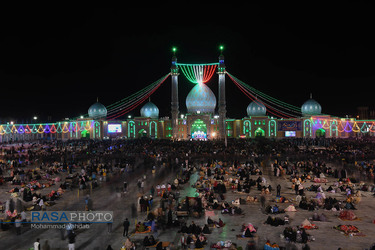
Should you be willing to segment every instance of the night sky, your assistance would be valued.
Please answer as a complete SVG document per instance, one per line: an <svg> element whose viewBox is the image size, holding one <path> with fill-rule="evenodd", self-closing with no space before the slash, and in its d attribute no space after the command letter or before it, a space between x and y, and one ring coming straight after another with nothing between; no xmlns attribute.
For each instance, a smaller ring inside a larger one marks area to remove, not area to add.
<svg viewBox="0 0 375 250"><path fill-rule="evenodd" d="M1 56L0 73L1 89L0 108L0 123L10 120L27 123L35 115L44 121L57 121L67 117L75 117L87 113L87 109L98 99L106 106L128 96L155 81L170 71L171 57L171 47L176 45L178 62L185 63L217 62L220 53L218 48L221 43L225 46L224 53L227 71L253 87L269 95L299 107L312 95L321 104L323 113L339 116L356 115L357 106L373 106L375 71L375 55L372 7L366 6L348 6L342 9L318 6L314 8L299 7L298 11L294 8L248 6L240 9L193 8L185 13L182 5L174 9L96 9L72 11L60 9L46 11L8 10L1 17L2 27L0 39ZM251 101L226 77L227 113L229 118L243 118L246 114L246 107ZM152 95L151 100L160 108L160 116L170 116L170 78ZM193 86L181 73L179 80L180 112L186 112L185 97ZM207 83L217 96L217 74ZM141 105L129 114L138 116Z"/></svg>

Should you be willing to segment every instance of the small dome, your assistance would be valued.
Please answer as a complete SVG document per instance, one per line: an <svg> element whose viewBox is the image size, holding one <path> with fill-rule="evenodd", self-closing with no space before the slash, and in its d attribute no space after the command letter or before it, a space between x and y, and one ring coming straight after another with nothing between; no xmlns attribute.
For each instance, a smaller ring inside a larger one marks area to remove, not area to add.
<svg viewBox="0 0 375 250"><path fill-rule="evenodd" d="M318 102L311 98L312 99L307 100L301 107L301 111L303 116L321 115L321 111L322 110L321 106Z"/></svg>
<svg viewBox="0 0 375 250"><path fill-rule="evenodd" d="M265 105L261 101L257 99L249 104L247 108L247 114L249 117L252 116L265 116L266 114L266 109Z"/></svg>
<svg viewBox="0 0 375 250"><path fill-rule="evenodd" d="M148 117L157 119L159 116L159 110L157 106L153 103L149 101L148 103L147 103L141 108L140 113L142 117Z"/></svg>
<svg viewBox="0 0 375 250"><path fill-rule="evenodd" d="M107 114L107 110L106 107L102 104L98 102L97 102L90 106L90 108L88 110L89 117L95 119L97 119L106 118Z"/></svg>
<svg viewBox="0 0 375 250"><path fill-rule="evenodd" d="M186 101L186 106L189 114L190 113L198 113L198 111L201 113L214 113L216 105L216 98L214 94L209 87L208 87L204 84L196 84L192 89L187 96Z"/></svg>

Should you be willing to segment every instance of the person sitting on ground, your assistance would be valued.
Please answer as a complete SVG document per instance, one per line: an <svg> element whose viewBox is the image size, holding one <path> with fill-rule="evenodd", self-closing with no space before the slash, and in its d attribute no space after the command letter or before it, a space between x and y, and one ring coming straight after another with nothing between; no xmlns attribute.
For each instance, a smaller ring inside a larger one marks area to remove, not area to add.
<svg viewBox="0 0 375 250"><path fill-rule="evenodd" d="M207 219L207 223L209 226L213 226L214 225L218 223L216 222L209 217Z"/></svg>
<svg viewBox="0 0 375 250"><path fill-rule="evenodd" d="M150 246L151 245L149 240L148 236L145 236L144 240L143 241L143 246Z"/></svg>
<svg viewBox="0 0 375 250"><path fill-rule="evenodd" d="M202 231L203 234L211 234L210 230L209 229L208 224L205 224Z"/></svg>
<svg viewBox="0 0 375 250"><path fill-rule="evenodd" d="M133 249L134 245L133 241L132 243L130 239L131 238L127 238L127 239L124 245L124 248L127 250Z"/></svg>
<svg viewBox="0 0 375 250"><path fill-rule="evenodd" d="M155 245L157 243L153 235L152 234L149 238L150 245Z"/></svg>
<svg viewBox="0 0 375 250"><path fill-rule="evenodd" d="M136 226L136 232L144 232L146 229L143 223L139 222L138 223Z"/></svg>
<svg viewBox="0 0 375 250"><path fill-rule="evenodd" d="M219 222L218 222L217 226L220 227L220 228L225 226L225 223L220 219L222 218L219 218Z"/></svg>
<svg viewBox="0 0 375 250"><path fill-rule="evenodd" d="M203 245L200 239L198 238L200 237L198 237L195 242L195 248L203 248Z"/></svg>
<svg viewBox="0 0 375 250"><path fill-rule="evenodd" d="M204 246L207 242L207 237L204 237L206 236L202 233L201 233L198 238L199 238L199 239Z"/></svg>
<svg viewBox="0 0 375 250"><path fill-rule="evenodd" d="M245 231L243 233L243 237L253 237L253 235L251 233L249 228L247 227Z"/></svg>

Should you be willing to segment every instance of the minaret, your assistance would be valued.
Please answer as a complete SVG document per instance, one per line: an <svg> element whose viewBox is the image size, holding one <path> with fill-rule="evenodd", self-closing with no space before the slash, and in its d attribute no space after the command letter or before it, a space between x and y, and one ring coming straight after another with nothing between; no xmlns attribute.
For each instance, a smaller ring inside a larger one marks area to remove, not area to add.
<svg viewBox="0 0 375 250"><path fill-rule="evenodd" d="M226 71L225 70L224 57L222 53L223 47L224 46L220 46L221 53L219 57L219 61L218 72L219 78L218 82L219 86L219 104L218 108L219 116L219 121L218 126L219 124L219 138L224 139L225 137L225 130L226 112L226 108L225 87L225 75Z"/></svg>
<svg viewBox="0 0 375 250"><path fill-rule="evenodd" d="M172 57L171 74L171 80L172 78L171 87L171 104L172 124L172 135L175 140L178 136L178 120L179 111L178 90L178 77L179 73L178 72L179 70L177 64L177 58L175 55L176 50L177 49L173 48L174 56Z"/></svg>

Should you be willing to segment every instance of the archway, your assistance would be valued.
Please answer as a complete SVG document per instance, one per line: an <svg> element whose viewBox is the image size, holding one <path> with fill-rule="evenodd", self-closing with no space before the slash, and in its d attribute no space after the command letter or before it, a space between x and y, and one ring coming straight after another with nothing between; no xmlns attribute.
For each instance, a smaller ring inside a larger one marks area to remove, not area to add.
<svg viewBox="0 0 375 250"><path fill-rule="evenodd" d="M325 130L321 128L319 129L317 129L316 132L317 133L315 133L317 138L324 137L325 137Z"/></svg>
<svg viewBox="0 0 375 250"><path fill-rule="evenodd" d="M81 133L81 138L89 139L90 137L90 132L87 130L83 130Z"/></svg>
<svg viewBox="0 0 375 250"><path fill-rule="evenodd" d="M147 131L144 129L140 129L138 132L138 138L148 137L147 136Z"/></svg>
<svg viewBox="0 0 375 250"><path fill-rule="evenodd" d="M206 139L207 137L207 127L203 120L199 119L198 119L194 121L194 122L191 126L191 137L194 139Z"/></svg>
<svg viewBox="0 0 375 250"><path fill-rule="evenodd" d="M265 135L265 131L263 129L259 128L256 130L255 131L255 137L264 137Z"/></svg>

